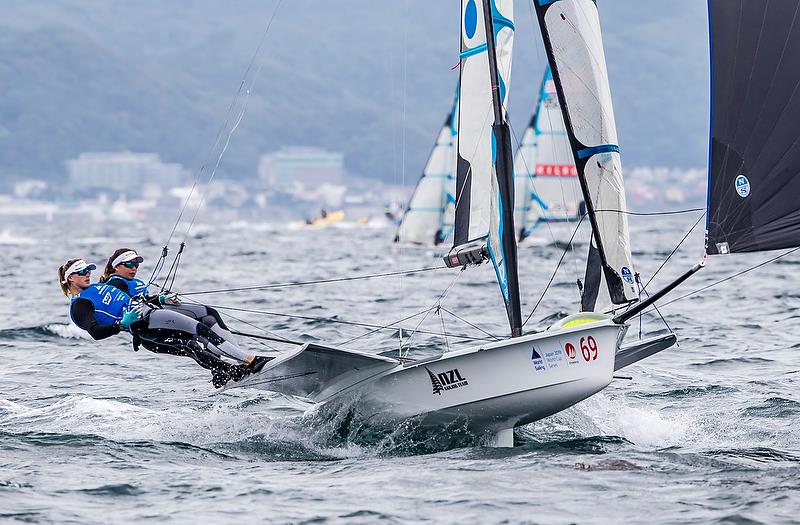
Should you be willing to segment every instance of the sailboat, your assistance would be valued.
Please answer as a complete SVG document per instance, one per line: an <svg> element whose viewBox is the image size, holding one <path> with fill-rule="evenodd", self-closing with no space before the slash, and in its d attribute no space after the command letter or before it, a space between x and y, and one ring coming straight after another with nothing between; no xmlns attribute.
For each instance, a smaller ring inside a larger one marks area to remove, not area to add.
<svg viewBox="0 0 800 525"><path fill-rule="evenodd" d="M515 198L515 223L518 228L518 241L522 242L544 223L577 221L585 211L581 189L557 94L550 67L547 65L541 84L537 106L523 135L514 162ZM565 241L569 238L567 233L564 239L555 239Z"/></svg>
<svg viewBox="0 0 800 525"><path fill-rule="evenodd" d="M510 76L514 29L512 0L462 0L459 99L456 115L457 143L454 245L444 259L447 266L458 268L492 262L509 318L511 338L414 361L310 343L276 357L259 372L231 386L260 388L301 397L323 404L346 402L369 424L393 426L403 418L415 417L424 425L436 426L461 421L491 446L513 446L513 428L559 412L602 390L611 382L614 371L675 343L673 334L621 346L628 325L603 312L636 301L625 214L596 214L595 209L625 209L619 156L597 11L594 1L568 0L538 2L536 7L583 192L594 232L594 241L590 249L582 312L570 315L541 332L523 335L517 270L511 141L505 112ZM567 92L560 85L579 75L585 91ZM568 45L571 53L553 54Z"/></svg>
<svg viewBox="0 0 800 525"><path fill-rule="evenodd" d="M408 360L308 343L269 362L261 371L232 386L261 388L306 398L322 405L347 401L367 423L394 425L406 418L416 418L423 425L439 426L461 422L493 446L513 446L513 428L552 415L606 388L615 371L672 346L677 339L673 333L623 344L627 323L705 266L706 256L800 247L800 130L800 71L794 60L800 49L800 4L762 0L709 0L712 77L712 102L706 242L704 259L664 288L638 303L634 287L618 146L596 3L591 0L536 0L535 6L593 234L587 262L581 312L567 316L540 333L522 334L514 227L512 158L505 111L513 37L512 0L462 0L460 105L458 113L457 182L454 245L445 258L447 266L460 267L491 261L507 308L511 338L417 360Z"/></svg>
<svg viewBox="0 0 800 525"><path fill-rule="evenodd" d="M453 147L457 133L454 116L458 105L457 90L453 105L442 126L417 184L397 230L394 242L409 245L435 246L441 244L452 234L455 204L455 179L453 171L454 151Z"/></svg>

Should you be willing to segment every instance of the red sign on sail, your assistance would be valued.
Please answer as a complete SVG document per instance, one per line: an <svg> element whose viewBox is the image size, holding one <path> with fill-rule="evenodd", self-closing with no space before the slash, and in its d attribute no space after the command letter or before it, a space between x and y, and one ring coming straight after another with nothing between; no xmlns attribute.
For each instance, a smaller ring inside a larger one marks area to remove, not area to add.
<svg viewBox="0 0 800 525"><path fill-rule="evenodd" d="M565 165L557 164L537 164L535 168L535 176L550 176L571 177L575 177L578 175L576 167L570 164Z"/></svg>

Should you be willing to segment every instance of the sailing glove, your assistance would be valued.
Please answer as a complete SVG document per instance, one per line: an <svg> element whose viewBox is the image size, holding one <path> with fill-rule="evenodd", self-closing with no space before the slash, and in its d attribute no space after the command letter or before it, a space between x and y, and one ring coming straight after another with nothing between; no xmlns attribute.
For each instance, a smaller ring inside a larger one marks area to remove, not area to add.
<svg viewBox="0 0 800 525"><path fill-rule="evenodd" d="M159 296L159 303L162 305L174 305L176 306L182 304L181 301L176 293L172 293L168 294L163 294Z"/></svg>
<svg viewBox="0 0 800 525"><path fill-rule="evenodd" d="M138 309L134 309L124 313L119 323L122 328L126 329L130 327L130 325L140 320L141 318L141 311Z"/></svg>

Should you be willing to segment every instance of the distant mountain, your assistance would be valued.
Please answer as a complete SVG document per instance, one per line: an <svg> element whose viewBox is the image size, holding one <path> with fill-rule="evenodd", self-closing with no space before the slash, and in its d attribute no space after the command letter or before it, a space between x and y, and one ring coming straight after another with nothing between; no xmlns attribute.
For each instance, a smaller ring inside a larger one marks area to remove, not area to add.
<svg viewBox="0 0 800 525"><path fill-rule="evenodd" d="M259 155L286 145L315 146L345 152L347 169L355 175L408 184L415 182L441 121L448 110L457 78L458 2L346 0L331 1L283 0L267 33L264 33L277 1L245 0L229 3L202 0L189 3L160 1L114 2L52 0L46 3L4 0L0 13L0 182L31 176L62 182L67 177L63 161L86 151L157 152L166 162L179 162L196 172L208 155L259 42L265 36L261 51L253 62L253 71L261 69L248 99L246 115L233 137L220 169L220 176L244 178L255 176ZM670 1L669 7L635 0L606 0L600 6L624 165L696 167L706 163L708 86L707 23L704 2L689 0ZM515 3L517 28L511 94L511 122L520 136L534 102L545 59L532 8L523 0Z"/></svg>

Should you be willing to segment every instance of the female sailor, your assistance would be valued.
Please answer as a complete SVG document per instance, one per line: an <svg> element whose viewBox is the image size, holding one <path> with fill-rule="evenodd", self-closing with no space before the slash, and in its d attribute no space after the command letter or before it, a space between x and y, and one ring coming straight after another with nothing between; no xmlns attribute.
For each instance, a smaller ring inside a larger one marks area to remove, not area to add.
<svg viewBox="0 0 800 525"><path fill-rule="evenodd" d="M80 259L70 259L58 269L59 282L62 292L71 299L70 316L77 325L88 332L96 340L107 338L124 330L134 335L134 349L140 344L150 351L192 357L198 364L212 371L212 382L218 389L232 379L238 380L250 373L260 370L269 359L244 352L239 347L215 334L209 327L178 312L160 308L145 301L141 297L133 298L121 290L106 283L91 283L91 271L97 267Z"/></svg>
<svg viewBox="0 0 800 525"><path fill-rule="evenodd" d="M131 297L142 296L149 302L155 302L156 297L165 309L175 311L200 322L209 327L213 332L226 341L236 346L236 339L227 327L217 310L201 304L186 304L181 302L177 294L149 295L148 284L136 277L140 265L145 259L134 250L129 248L119 248L109 257L100 280L101 283L106 283L123 291Z"/></svg>

